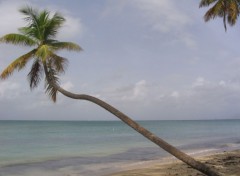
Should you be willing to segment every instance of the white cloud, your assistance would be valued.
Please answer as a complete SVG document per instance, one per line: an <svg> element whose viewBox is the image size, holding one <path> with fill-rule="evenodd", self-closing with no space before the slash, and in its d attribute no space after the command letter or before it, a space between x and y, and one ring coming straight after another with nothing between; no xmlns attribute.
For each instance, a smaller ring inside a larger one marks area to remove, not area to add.
<svg viewBox="0 0 240 176"><path fill-rule="evenodd" d="M187 33L183 32L182 34L178 36L180 41L181 41L188 47L192 49L196 49L197 45L197 43L193 38L193 36L189 33Z"/></svg>
<svg viewBox="0 0 240 176"><path fill-rule="evenodd" d="M226 82L222 80L219 82L220 87L221 86L226 86Z"/></svg>
<svg viewBox="0 0 240 176"><path fill-rule="evenodd" d="M138 82L131 86L125 86L110 90L100 93L101 97L105 97L108 101L113 102L125 112L129 112L140 119L148 118L159 119L200 119L223 118L235 118L238 113L240 116L240 110L236 107L240 106L240 85L232 82L220 81L209 81L202 77L199 77L194 81L185 86L185 88L177 91L169 87L164 87L159 84L150 84L145 80L138 81Z"/></svg>
<svg viewBox="0 0 240 176"><path fill-rule="evenodd" d="M62 84L61 86L62 88L68 90L70 90L75 86L71 83L73 82L68 81L68 82Z"/></svg>
<svg viewBox="0 0 240 176"><path fill-rule="evenodd" d="M107 4L105 8L100 17L104 18L105 17L114 13L121 13L126 6L127 6L128 2L129 1L123 0L119 1L107 1Z"/></svg>
<svg viewBox="0 0 240 176"><path fill-rule="evenodd" d="M207 82L203 77L199 77L193 82L192 87L199 87L204 85L208 83Z"/></svg>
<svg viewBox="0 0 240 176"><path fill-rule="evenodd" d="M171 96L175 98L178 98L180 96L178 91L175 91L171 93Z"/></svg>
<svg viewBox="0 0 240 176"><path fill-rule="evenodd" d="M197 43L194 38L190 31L187 31L187 27L193 23L191 17L184 11L177 6L178 1L160 0L135 0L133 5L138 8L141 12L143 19L142 21L147 25L151 26L152 29L163 34L164 35L169 34L173 37L172 38L168 37L169 43L177 44L175 43L178 42L182 43L186 46L191 49L195 49L197 45Z"/></svg>
<svg viewBox="0 0 240 176"><path fill-rule="evenodd" d="M20 85L14 82L6 81L0 81L0 95L1 99L11 99L15 98L15 97L20 95Z"/></svg>
<svg viewBox="0 0 240 176"><path fill-rule="evenodd" d="M58 36L59 40L65 40L69 41L70 39L75 38L81 36L84 30L84 26L81 21L80 18L78 18L68 15L65 16L66 20L66 21L63 27L62 28L61 30L60 28L59 34Z"/></svg>
<svg viewBox="0 0 240 176"><path fill-rule="evenodd" d="M171 1L167 0L160 0L162 1L156 0L137 0L133 2L138 6L138 8L141 10L145 12L146 17L149 21L154 29L165 33L171 31L180 29L184 27L191 22L190 18L183 12L179 10L175 4Z"/></svg>
<svg viewBox="0 0 240 176"><path fill-rule="evenodd" d="M180 2L172 0L171 1L167 0L135 0L129 1L125 0L121 0L113 3L109 1L103 14L104 17L112 15L118 13L118 14L123 13L128 13L128 7L135 9L133 11L138 14L136 19L136 24L140 23L147 27L152 32L159 32L159 37L166 38L166 35L169 35L166 40L165 44L169 45L169 44L174 46L177 44L182 43L186 46L191 49L196 49L197 43L192 32L188 30L188 27L193 24L192 18L187 12L180 8L178 4ZM146 38L150 36L145 36Z"/></svg>
<svg viewBox="0 0 240 176"><path fill-rule="evenodd" d="M126 95L125 95L120 99L130 101L142 100L146 97L147 93L147 84L145 80L142 80L138 82L131 88L133 90L130 90L130 94Z"/></svg>
<svg viewBox="0 0 240 176"><path fill-rule="evenodd" d="M23 16L21 16L18 10L22 5L23 4L27 2L25 1L13 1L9 0L11 1L4 1L0 2L0 17L1 25L0 36L1 36L7 33L17 32L17 29L22 26L24 25L24 23Z"/></svg>
<svg viewBox="0 0 240 176"><path fill-rule="evenodd" d="M146 90L147 92L146 88L146 84L147 84L145 80L140 80L142 81L137 82L135 85L133 92L133 97L144 97L146 94Z"/></svg>

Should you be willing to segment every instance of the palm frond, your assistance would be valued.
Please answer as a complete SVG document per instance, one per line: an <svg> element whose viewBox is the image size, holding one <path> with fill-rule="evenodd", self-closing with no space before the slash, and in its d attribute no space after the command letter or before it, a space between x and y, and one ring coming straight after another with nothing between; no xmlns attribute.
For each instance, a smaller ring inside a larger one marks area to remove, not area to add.
<svg viewBox="0 0 240 176"><path fill-rule="evenodd" d="M37 20L39 24L47 24L49 20L50 12L48 10L45 10L41 11L38 15L38 16ZM43 27L42 25L41 27Z"/></svg>
<svg viewBox="0 0 240 176"><path fill-rule="evenodd" d="M56 70L55 70L51 67L48 66L48 70L46 75L45 84L45 92L50 98L53 102L56 102L57 98L57 94L58 90L52 85L57 85L58 87L59 83L59 79L58 79Z"/></svg>
<svg viewBox="0 0 240 176"><path fill-rule="evenodd" d="M11 33L13 34L8 34L0 38L0 42L6 43L10 43L16 45L32 46L36 45L37 44L34 40L29 37L25 35L17 34Z"/></svg>
<svg viewBox="0 0 240 176"><path fill-rule="evenodd" d="M25 7L24 7L19 10L22 14L26 16L24 19L24 20L29 23L28 24L26 27L22 28L21 28L18 30L24 33L24 34L28 33L28 35L34 37L38 39L41 39L39 38L40 36L40 27L38 22L38 18L39 14L38 10L32 8L28 6Z"/></svg>
<svg viewBox="0 0 240 176"><path fill-rule="evenodd" d="M45 30L46 24L49 20L49 12L46 10L44 10L40 12L39 11L28 6L24 7L25 8L20 9L20 12L24 14L27 17L23 18L28 22L28 25L26 27L20 28L19 29L20 32L24 34L35 38L41 41L45 38L44 37L43 34Z"/></svg>
<svg viewBox="0 0 240 176"><path fill-rule="evenodd" d="M213 5L205 14L204 17L204 19L206 22L217 17L223 18L223 24L226 32L227 30L227 23L232 26L237 23L236 22L240 12L240 0L201 0L199 7L203 7Z"/></svg>
<svg viewBox="0 0 240 176"><path fill-rule="evenodd" d="M71 42L54 42L52 43L51 44L51 45L55 51L59 50L63 50L66 49L64 50L75 51L79 51L83 50L79 45Z"/></svg>
<svg viewBox="0 0 240 176"><path fill-rule="evenodd" d="M236 22L240 12L239 7L238 1L235 0L231 0L228 4L228 22L232 27L235 23L236 25Z"/></svg>
<svg viewBox="0 0 240 176"><path fill-rule="evenodd" d="M28 74L28 80L30 84L30 88L32 89L36 88L39 84L43 75L43 70L42 65L41 65L39 60L37 59L36 59L32 66L32 67L29 73Z"/></svg>
<svg viewBox="0 0 240 176"><path fill-rule="evenodd" d="M36 18L36 17L38 13L39 12L35 9L34 9L31 7L27 5L27 6L22 7L19 9L19 13L20 12L24 15L28 17Z"/></svg>
<svg viewBox="0 0 240 176"><path fill-rule="evenodd" d="M49 20L45 23L46 25L44 27L44 31L43 35L45 40L51 39L55 38L57 33L58 33L60 26L61 28L64 22L65 22L65 18L60 14L59 13L55 13L51 19L47 19Z"/></svg>
<svg viewBox="0 0 240 176"><path fill-rule="evenodd" d="M218 0L201 0L200 5L199 3L199 7L203 7L208 6L213 3L217 1Z"/></svg>
<svg viewBox="0 0 240 176"><path fill-rule="evenodd" d="M32 27L22 27L18 29L21 34L28 36L35 39L37 41L41 41L41 36L38 28Z"/></svg>
<svg viewBox="0 0 240 176"><path fill-rule="evenodd" d="M217 2L213 7L208 10L204 16L204 20L207 22L208 21L211 19L213 19L218 16L223 17L225 14L224 10L225 8L223 7L224 5L221 0Z"/></svg>
<svg viewBox="0 0 240 176"><path fill-rule="evenodd" d="M34 55L36 51L35 49L33 50L28 53L23 55L16 59L9 65L7 67L1 74L0 77L1 79L5 79L9 77L14 71L14 70L18 70L19 71L23 68L24 68L26 64Z"/></svg>
<svg viewBox="0 0 240 176"><path fill-rule="evenodd" d="M30 26L31 24L36 22L37 21L37 17L39 12L35 9L33 9L33 8L29 6L26 6L19 9L19 10L22 14L26 16L24 19L29 23Z"/></svg>
<svg viewBox="0 0 240 176"><path fill-rule="evenodd" d="M52 84L46 83L48 85L45 85L45 90L46 88L45 92L54 103L57 101L57 96L58 90L51 85Z"/></svg>
<svg viewBox="0 0 240 176"><path fill-rule="evenodd" d="M65 58L57 55L53 53L51 53L51 54L48 61L51 66L52 67L59 73L64 73L68 64L68 60Z"/></svg>

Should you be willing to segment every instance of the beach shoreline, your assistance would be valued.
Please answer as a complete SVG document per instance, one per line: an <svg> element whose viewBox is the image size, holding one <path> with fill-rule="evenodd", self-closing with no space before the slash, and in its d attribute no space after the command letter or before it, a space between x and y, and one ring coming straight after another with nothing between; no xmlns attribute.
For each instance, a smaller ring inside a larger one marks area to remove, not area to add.
<svg viewBox="0 0 240 176"><path fill-rule="evenodd" d="M138 170L152 168L153 166L162 165L169 162L174 164L179 161L157 146L151 143L131 129L120 122L61 122L57 121L49 122L42 121L38 122L32 121L0 121L0 128L0 139L1 146L0 151L0 176L40 176L44 175L51 176L104 176L131 170ZM211 155L217 152L231 151L240 149L240 137L236 134L240 134L240 120L227 120L207 121L203 120L201 121L146 121L140 122L145 127L164 139L184 152L196 158L202 157L204 155ZM126 175L135 175L129 173ZM160 175L158 171L156 175Z"/></svg>
<svg viewBox="0 0 240 176"><path fill-rule="evenodd" d="M171 157L172 158L167 158L164 160L158 161L154 161L144 162L143 164L135 165L134 169L134 165L130 166L123 171L111 174L104 176L135 176L139 175L144 176L179 176L183 175L194 176L198 176L205 175L201 173L191 168L191 167L180 161ZM213 153L210 153L202 155L196 156L195 158L211 167L215 168L216 170L225 175L234 176L240 176L240 149L236 150L230 151L225 151Z"/></svg>

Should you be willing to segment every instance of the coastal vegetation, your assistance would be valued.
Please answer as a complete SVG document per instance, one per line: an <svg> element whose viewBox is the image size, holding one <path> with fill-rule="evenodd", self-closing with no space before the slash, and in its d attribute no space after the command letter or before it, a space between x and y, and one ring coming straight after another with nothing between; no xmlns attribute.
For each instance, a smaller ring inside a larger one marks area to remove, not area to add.
<svg viewBox="0 0 240 176"><path fill-rule="evenodd" d="M81 51L82 49L79 45L71 42L63 42L56 40L56 36L59 30L65 21L65 19L60 13L51 14L48 10L39 11L30 7L26 7L19 10L25 16L26 26L19 28L19 33L13 33L5 35L0 38L0 42L10 44L28 46L34 48L27 53L17 58L9 65L3 71L0 76L1 79L7 79L13 72L22 70L28 62L32 61L32 66L27 76L29 81L30 88L33 89L37 87L42 79L45 79L45 88L46 94L50 97L53 102L57 102L57 93L59 92L68 97L74 99L87 100L100 106L119 118L125 123L154 143L177 158L194 168L207 175L212 176L217 176L222 175L214 169L182 152L168 143L141 126L126 115L107 103L95 97L89 95L72 93L60 87L59 76L65 72L67 63L67 59L58 55L57 52L61 50L76 51Z"/></svg>
<svg viewBox="0 0 240 176"><path fill-rule="evenodd" d="M214 19L217 17L223 18L223 22L225 30L226 32L227 30L227 23L231 26L235 25L239 15L239 9L240 1L238 0L201 0L199 5L200 9L202 7L211 6L211 8L206 12L204 16L204 19L207 23L210 19Z"/></svg>

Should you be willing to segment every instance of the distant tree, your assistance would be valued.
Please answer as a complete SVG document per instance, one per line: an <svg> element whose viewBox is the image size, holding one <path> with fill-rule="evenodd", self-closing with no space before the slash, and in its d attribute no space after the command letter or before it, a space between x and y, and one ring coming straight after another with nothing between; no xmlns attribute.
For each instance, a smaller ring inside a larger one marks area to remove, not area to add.
<svg viewBox="0 0 240 176"><path fill-rule="evenodd" d="M231 26L235 25L240 12L239 6L240 4L240 0L201 0L199 6L200 8L212 5L210 9L206 12L204 16L204 20L207 22L211 19L213 19L217 17L223 18L223 22L225 30L226 32L227 30L227 23Z"/></svg>
<svg viewBox="0 0 240 176"><path fill-rule="evenodd" d="M34 60L30 71L28 74L28 78L31 90L32 89L36 88L45 74L45 86L46 92L55 103L57 99L57 91L68 97L75 99L80 99L92 102L100 106L113 114L138 132L168 152L189 165L203 173L204 173L210 176L217 176L221 175L211 168L204 164L195 160L186 154L180 151L141 126L124 114L115 108L100 99L84 94L75 94L65 90L59 86L59 74L64 73L66 67L67 59L56 54L57 51L61 50L78 51L82 50L80 46L71 42L61 42L55 39L59 29L65 21L64 17L58 13L51 15L49 11L45 10L41 11L35 10L30 7L26 7L19 10L25 17L27 24L25 27L19 28L19 34L7 34L0 38L0 42L26 46L35 47L31 51L17 58L1 73L0 78L3 79L7 79L14 71L23 69L30 60Z"/></svg>

